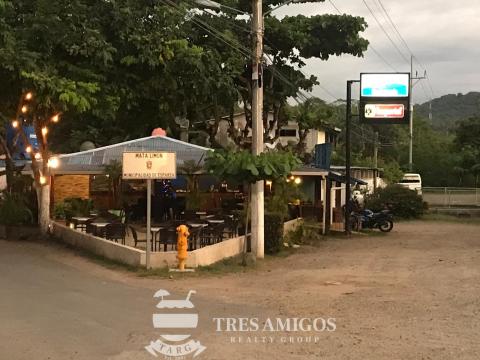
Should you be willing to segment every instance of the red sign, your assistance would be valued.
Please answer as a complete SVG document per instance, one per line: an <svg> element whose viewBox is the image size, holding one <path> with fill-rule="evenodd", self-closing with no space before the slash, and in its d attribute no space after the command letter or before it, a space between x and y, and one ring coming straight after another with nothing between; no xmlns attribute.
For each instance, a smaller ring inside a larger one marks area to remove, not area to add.
<svg viewBox="0 0 480 360"><path fill-rule="evenodd" d="M405 108L403 104L366 104L365 106L364 115L366 119L370 118L371 119L377 118L377 119L381 118L386 119L400 119L404 118L405 112Z"/></svg>

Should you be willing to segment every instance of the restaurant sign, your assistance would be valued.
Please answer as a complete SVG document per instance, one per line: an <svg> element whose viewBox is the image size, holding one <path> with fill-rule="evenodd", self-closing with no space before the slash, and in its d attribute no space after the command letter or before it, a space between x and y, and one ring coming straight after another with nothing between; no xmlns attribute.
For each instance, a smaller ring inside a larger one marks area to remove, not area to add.
<svg viewBox="0 0 480 360"><path fill-rule="evenodd" d="M370 124L408 124L410 112L410 73L362 73L360 76L360 100L359 113L361 121Z"/></svg>
<svg viewBox="0 0 480 360"><path fill-rule="evenodd" d="M364 113L365 118L386 118L400 119L404 118L405 108L403 104L366 104L365 107L365 115Z"/></svg>
<svg viewBox="0 0 480 360"><path fill-rule="evenodd" d="M124 152L123 157L122 178L125 179L174 179L176 178L176 153L172 152Z"/></svg>

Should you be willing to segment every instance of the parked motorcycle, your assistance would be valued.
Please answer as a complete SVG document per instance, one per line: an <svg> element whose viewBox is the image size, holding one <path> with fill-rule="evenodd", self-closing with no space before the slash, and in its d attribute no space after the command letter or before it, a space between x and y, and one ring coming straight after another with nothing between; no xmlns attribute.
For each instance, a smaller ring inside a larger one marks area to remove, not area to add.
<svg viewBox="0 0 480 360"><path fill-rule="evenodd" d="M356 212L353 212L350 217L351 225L351 229L357 231L364 229L373 229L377 228L383 232L390 232L393 228L393 216L390 210L383 210L379 212L375 213L370 210L367 209Z"/></svg>

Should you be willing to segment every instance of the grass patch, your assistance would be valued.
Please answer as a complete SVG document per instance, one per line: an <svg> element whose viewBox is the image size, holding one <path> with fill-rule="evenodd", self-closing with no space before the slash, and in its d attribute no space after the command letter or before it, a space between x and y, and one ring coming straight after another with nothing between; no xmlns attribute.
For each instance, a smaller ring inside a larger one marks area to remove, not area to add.
<svg viewBox="0 0 480 360"><path fill-rule="evenodd" d="M260 262L247 262L247 265L242 265L242 256L233 257L224 259L214 264L206 266L200 266L196 268L194 272L170 272L167 267L155 269L148 269L144 268L135 270L135 274L140 277L145 277L177 279L197 277L201 277L216 276L228 274L249 272L258 268Z"/></svg>

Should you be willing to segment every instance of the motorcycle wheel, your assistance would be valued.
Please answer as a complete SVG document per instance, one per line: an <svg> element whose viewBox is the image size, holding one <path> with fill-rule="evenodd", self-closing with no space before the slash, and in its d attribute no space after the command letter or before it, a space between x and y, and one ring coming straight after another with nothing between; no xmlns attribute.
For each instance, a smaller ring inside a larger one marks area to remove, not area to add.
<svg viewBox="0 0 480 360"><path fill-rule="evenodd" d="M390 232L393 228L393 222L390 220L386 220L378 226L379 230L383 232Z"/></svg>

